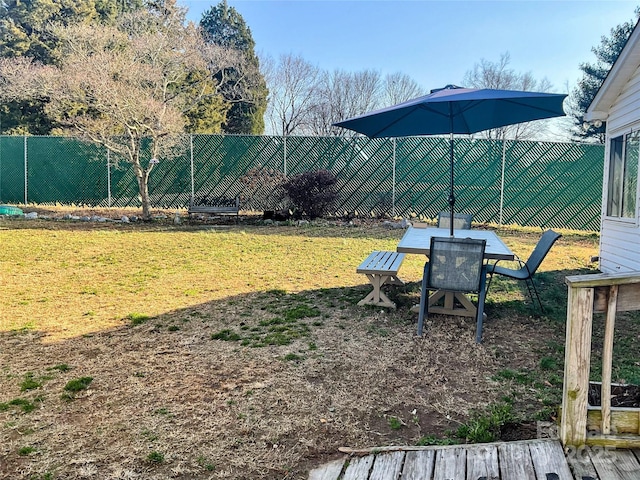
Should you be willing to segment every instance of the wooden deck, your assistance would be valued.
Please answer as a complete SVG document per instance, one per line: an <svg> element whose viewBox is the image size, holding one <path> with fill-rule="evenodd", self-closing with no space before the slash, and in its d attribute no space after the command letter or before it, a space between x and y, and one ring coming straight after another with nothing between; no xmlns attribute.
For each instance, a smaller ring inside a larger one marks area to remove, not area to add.
<svg viewBox="0 0 640 480"><path fill-rule="evenodd" d="M309 480L640 480L640 449L628 450L597 448L585 448L565 453L559 441L548 439L486 444L421 447L385 447L378 449L378 453L364 454L356 452L312 470L309 475Z"/></svg>

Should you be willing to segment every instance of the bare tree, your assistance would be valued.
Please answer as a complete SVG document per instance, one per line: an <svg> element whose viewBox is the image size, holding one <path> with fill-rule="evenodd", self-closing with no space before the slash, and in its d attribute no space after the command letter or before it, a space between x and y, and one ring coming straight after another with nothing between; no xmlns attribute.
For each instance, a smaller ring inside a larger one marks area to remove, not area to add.
<svg viewBox="0 0 640 480"><path fill-rule="evenodd" d="M475 64L472 70L466 72L463 82L464 87L546 92L550 92L552 85L546 78L537 81L530 72L519 73L509 67L511 55L507 52L501 55L498 62L492 62L483 58L479 63ZM538 137L546 132L549 124L549 120L538 120L489 130L478 133L479 136L490 139L529 139Z"/></svg>
<svg viewBox="0 0 640 480"><path fill-rule="evenodd" d="M399 72L386 75L383 82L383 92L380 104L383 106L391 106L421 96L425 95L429 92L418 85L418 83L406 74Z"/></svg>
<svg viewBox="0 0 640 480"><path fill-rule="evenodd" d="M350 90L348 92L347 98L351 97L351 101L348 104L351 111L346 113L350 115L357 115L362 114L379 107L381 95L382 83L380 72L372 70L365 70L351 74Z"/></svg>
<svg viewBox="0 0 640 480"><path fill-rule="evenodd" d="M379 71L371 70L366 70L354 73L337 70L332 73L325 73L321 80L317 103L313 111L313 120L309 133L317 135L338 135L342 136L355 135L352 131L331 126L335 122L366 113L376 109L392 105L426 94L425 90L407 75L400 72L388 75L383 80Z"/></svg>
<svg viewBox="0 0 640 480"><path fill-rule="evenodd" d="M269 95L269 103L267 111L267 119L272 132L284 136L300 132L310 123L310 115L315 105L320 75L320 69L306 61L299 55L288 54L280 56L279 60L276 65L272 59L263 61L263 70L268 83Z"/></svg>
<svg viewBox="0 0 640 480"><path fill-rule="evenodd" d="M426 93L412 78L400 72L388 75L383 80L379 71L371 70L351 72L342 70L324 71L304 60L301 56L290 54L281 56L277 63L271 58L261 58L263 73L267 79L270 93L267 114L267 121L273 133L289 135L294 133L316 135L354 135L354 132L332 126L333 123L383 107L411 99Z"/></svg>
<svg viewBox="0 0 640 480"><path fill-rule="evenodd" d="M312 114L312 121L309 127L309 133L316 135L335 135L346 136L354 133L345 129L333 127L332 124L341 120L368 112L378 107L380 103L381 81L379 72L370 70L352 73L341 70L336 70L332 73L325 72L322 77L318 93L318 99Z"/></svg>
<svg viewBox="0 0 640 480"><path fill-rule="evenodd" d="M0 57L0 103L18 100L25 98L33 98L42 95L40 86L33 81L37 73L42 72L42 66L38 63L34 63L29 57Z"/></svg>
<svg viewBox="0 0 640 480"><path fill-rule="evenodd" d="M132 164L137 181L144 219L150 217L149 177L156 163L174 158L187 121L185 115L194 110L216 104L222 111L222 120L226 107L208 73L212 68L222 70L238 59L231 51L206 44L194 24L185 25L184 11L167 0L160 11L143 10L122 16L116 26L81 25L56 27L56 36L62 40L62 54L59 67L31 64L20 75L6 63L2 63L2 81L14 86L13 93L26 83L29 87L21 95L28 96L38 92L48 98L47 113L64 127L64 132L85 140L103 145ZM144 159L142 154L144 141L149 141L151 159Z"/></svg>

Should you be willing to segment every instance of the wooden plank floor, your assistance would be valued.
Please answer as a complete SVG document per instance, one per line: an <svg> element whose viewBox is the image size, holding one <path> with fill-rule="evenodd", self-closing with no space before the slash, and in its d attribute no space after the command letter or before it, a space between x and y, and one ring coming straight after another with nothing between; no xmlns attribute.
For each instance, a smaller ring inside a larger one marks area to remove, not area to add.
<svg viewBox="0 0 640 480"><path fill-rule="evenodd" d="M640 480L640 449L632 450L596 448L585 448L568 452L566 456L558 440L550 439L516 441L487 444L419 447L383 447L373 454L348 455L316 468L309 473L309 480Z"/></svg>

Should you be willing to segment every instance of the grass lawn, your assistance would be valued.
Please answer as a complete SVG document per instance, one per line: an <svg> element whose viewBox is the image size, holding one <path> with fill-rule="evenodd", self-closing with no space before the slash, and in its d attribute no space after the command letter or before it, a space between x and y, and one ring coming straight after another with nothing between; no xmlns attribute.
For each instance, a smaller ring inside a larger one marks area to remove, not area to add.
<svg viewBox="0 0 640 480"><path fill-rule="evenodd" d="M396 444L428 444L536 437L537 421L552 421L561 396L566 302L565 275L595 271L588 259L598 253L598 235L565 232L541 267L538 278L546 314L533 307L522 284L495 278L487 300L484 342L476 346L474 319L429 317L424 338L415 337L417 315L409 310L418 299L423 257L408 255L399 273L406 286L386 288L398 307L395 311L356 306L369 290L364 276L355 273L356 266L374 249L394 249L404 231L389 229L380 222L347 225L336 222L319 222L303 226L265 225L245 220L238 225L199 223L178 226L167 220L144 224L87 223L49 220L0 219L0 478L51 479L96 478L305 479L309 469L338 456L338 446L369 447ZM617 321L617 330L624 333L615 362L617 379L640 380L636 347L640 329L637 317L628 314ZM515 253L526 259L541 234L539 229L498 229L498 233Z"/></svg>

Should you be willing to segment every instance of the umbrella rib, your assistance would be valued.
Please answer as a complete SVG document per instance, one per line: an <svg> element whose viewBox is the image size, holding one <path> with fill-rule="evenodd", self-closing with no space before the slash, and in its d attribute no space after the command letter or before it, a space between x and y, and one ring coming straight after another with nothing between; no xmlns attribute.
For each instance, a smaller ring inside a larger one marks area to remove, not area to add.
<svg viewBox="0 0 640 480"><path fill-rule="evenodd" d="M436 109L430 108L430 106L426 104L421 104L417 106L422 109L423 109L446 118L450 118L450 117L449 113L444 113ZM446 102L446 103L450 104L454 102Z"/></svg>
<svg viewBox="0 0 640 480"><path fill-rule="evenodd" d="M523 103L509 99L506 102L524 106L528 108L540 111L551 113L557 116L557 112L553 110L547 108L543 108L539 106L535 105L531 105L529 104Z"/></svg>
<svg viewBox="0 0 640 480"><path fill-rule="evenodd" d="M399 117L392 122L386 125L381 129L375 132L371 135L369 135L370 138L374 138L379 136L385 131L408 116L412 113L418 108L422 106L419 105L411 109L408 109L407 112L403 115Z"/></svg>
<svg viewBox="0 0 640 480"><path fill-rule="evenodd" d="M469 126L467 122L465 117L461 115L472 107L462 108L458 109L455 115L452 115L452 113L444 113L432 108L425 104L422 104L418 106L423 109L446 118L450 119L450 130L452 131L446 133L453 133L453 118L461 120L464 125L466 130L469 130ZM459 106L457 102L445 102L449 105L450 112L453 112L453 106Z"/></svg>
<svg viewBox="0 0 640 480"><path fill-rule="evenodd" d="M525 107L531 109L549 113L557 115L557 111L550 109L541 107L537 105L533 105L526 103L521 102L513 99L502 99L503 102ZM468 106L460 109L458 113L463 113L473 109L478 108L484 103L491 100L478 100L473 102L469 102ZM522 121L517 123L523 123Z"/></svg>

